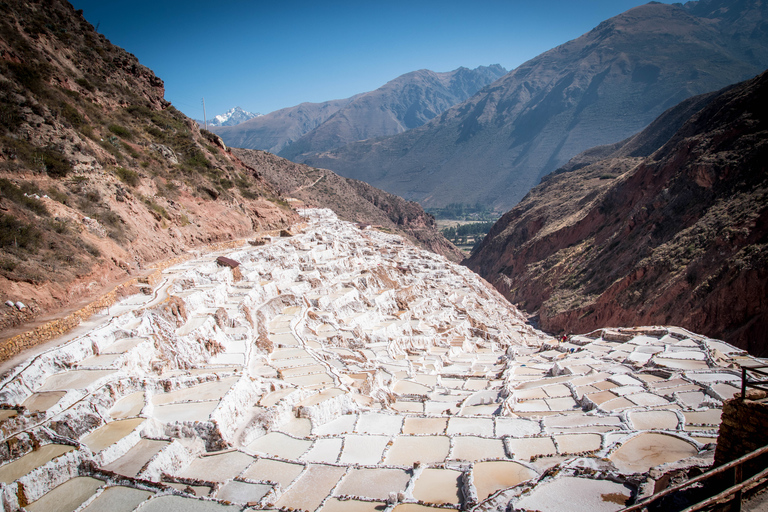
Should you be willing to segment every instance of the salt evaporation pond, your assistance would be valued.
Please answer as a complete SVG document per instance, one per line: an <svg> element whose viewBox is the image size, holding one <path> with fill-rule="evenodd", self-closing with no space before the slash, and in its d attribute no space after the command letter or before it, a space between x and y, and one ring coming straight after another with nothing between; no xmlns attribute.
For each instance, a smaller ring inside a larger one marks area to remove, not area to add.
<svg viewBox="0 0 768 512"><path fill-rule="evenodd" d="M291 237L274 237L269 244L195 256L164 271L153 296L137 295L110 309L105 323L8 371L0 380L0 425L5 448L0 461L0 496L5 510L51 510L227 511L288 509L329 512L362 511L433 512L437 510L616 510L654 487L654 478L678 467L707 465L712 459L723 401L738 390L739 373L728 365L753 362L748 355L724 343L672 327L605 329L574 336L564 344L530 327L519 312L471 272L392 235L342 222L325 210L306 210L304 230ZM222 253L239 262L240 279L214 260Z"/></svg>

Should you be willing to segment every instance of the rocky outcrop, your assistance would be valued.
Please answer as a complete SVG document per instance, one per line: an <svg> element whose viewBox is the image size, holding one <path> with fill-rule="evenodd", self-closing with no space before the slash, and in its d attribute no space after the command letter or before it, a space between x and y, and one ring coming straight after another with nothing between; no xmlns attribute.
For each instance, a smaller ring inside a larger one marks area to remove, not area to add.
<svg viewBox="0 0 768 512"><path fill-rule="evenodd" d="M768 91L768 75L764 74L705 99L706 106L688 119L660 149L645 157L618 156L550 176L498 222L467 263L523 309L538 314L541 327L551 332L586 331L602 325L675 324L722 339L762 356L768 352L764 339L768 324L768 276L765 246L768 235L767 175L765 165L768 113L761 99ZM627 142L627 148L655 137L648 131Z"/></svg>

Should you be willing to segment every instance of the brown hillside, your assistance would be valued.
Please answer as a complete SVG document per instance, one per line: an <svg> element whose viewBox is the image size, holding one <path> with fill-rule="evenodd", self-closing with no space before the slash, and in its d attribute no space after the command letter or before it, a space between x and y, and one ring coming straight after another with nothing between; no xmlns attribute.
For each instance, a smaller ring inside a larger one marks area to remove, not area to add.
<svg viewBox="0 0 768 512"><path fill-rule="evenodd" d="M242 237L262 229L273 229L291 224L297 216L262 179L226 150L216 135L201 133L195 124L164 100L163 82L132 55L110 43L65 1L5 1L0 22L0 298L28 305L23 312L4 305L0 311L0 329L11 327L52 308L64 307L88 296L106 284L136 273L149 262L169 258L196 246Z"/></svg>
<svg viewBox="0 0 768 512"><path fill-rule="evenodd" d="M459 250L439 233L435 220L418 205L359 181L342 177L328 170L314 168L301 164L297 164L263 151L232 148L232 153L248 165L258 170L259 174L282 195L299 199L308 205L330 208L343 220L374 225L397 232L431 251L445 256L453 261L460 261L463 257Z"/></svg>
<svg viewBox="0 0 768 512"><path fill-rule="evenodd" d="M768 311L768 177L765 170L768 159L768 73L718 93L704 108L689 118L666 143L649 157L623 157L597 161L576 170L553 175L530 192L519 205L504 215L467 263L515 303L539 316L542 329L557 332L583 332L604 325L674 324L734 343L757 355L767 355ZM656 136L649 129L627 143L637 147Z"/></svg>

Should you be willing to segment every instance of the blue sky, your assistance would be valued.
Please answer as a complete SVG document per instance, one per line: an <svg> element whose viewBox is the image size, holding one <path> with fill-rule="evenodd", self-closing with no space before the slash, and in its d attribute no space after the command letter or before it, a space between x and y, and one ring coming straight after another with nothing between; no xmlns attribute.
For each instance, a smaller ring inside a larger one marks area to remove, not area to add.
<svg viewBox="0 0 768 512"><path fill-rule="evenodd" d="M307 101L316 102L347 97L375 89L401 74L423 68L440 71L498 63L510 70L542 52L581 35L603 21L647 0L407 0L307 1L285 0L259 1L71 0L76 9L83 9L86 19L111 41L131 52L165 81L166 98L187 115L202 119L201 98L205 98L207 116L212 117L237 105L253 112L266 113Z"/></svg>

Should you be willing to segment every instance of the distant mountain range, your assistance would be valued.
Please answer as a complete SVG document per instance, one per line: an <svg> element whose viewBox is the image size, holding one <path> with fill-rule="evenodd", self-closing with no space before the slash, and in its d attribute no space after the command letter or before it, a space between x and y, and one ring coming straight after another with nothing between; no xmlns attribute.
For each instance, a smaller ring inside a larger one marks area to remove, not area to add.
<svg viewBox="0 0 768 512"><path fill-rule="evenodd" d="M202 127L208 126L208 128L226 126L233 126L257 117L262 116L262 114L249 112L237 106L222 114L218 115L206 120L196 120L198 124Z"/></svg>
<svg viewBox="0 0 768 512"><path fill-rule="evenodd" d="M642 129L665 110L688 97L717 89L754 76L768 67L768 3L755 0L701 0L683 5L652 3L637 7L601 23L588 33L528 61L466 101L451 108L428 123L392 137L359 142L311 156L302 146L297 158L312 166L331 169L342 175L362 180L425 206L443 206L452 202L486 204L505 210L517 203L542 177L566 163L571 157L593 146L617 142Z"/></svg>
<svg viewBox="0 0 768 512"><path fill-rule="evenodd" d="M549 176L500 219L466 264L493 284L512 302L538 317L540 327L549 332L584 332L606 325L677 325L730 342L756 355L767 356L768 305L764 299L768 294L768 173L766 167L768 152L768 71L754 79L717 92L691 98L666 112L640 134L620 143L592 149Z"/></svg>
<svg viewBox="0 0 768 512"><path fill-rule="evenodd" d="M422 125L452 106L465 100L506 73L505 69L498 65L478 67L472 70L462 67L453 71L440 73L427 70L420 70L401 75L378 89L348 98L320 103L306 103L269 113L236 126L213 128L229 146L265 150L296 161L301 161L305 155L339 147L355 141L396 134Z"/></svg>

